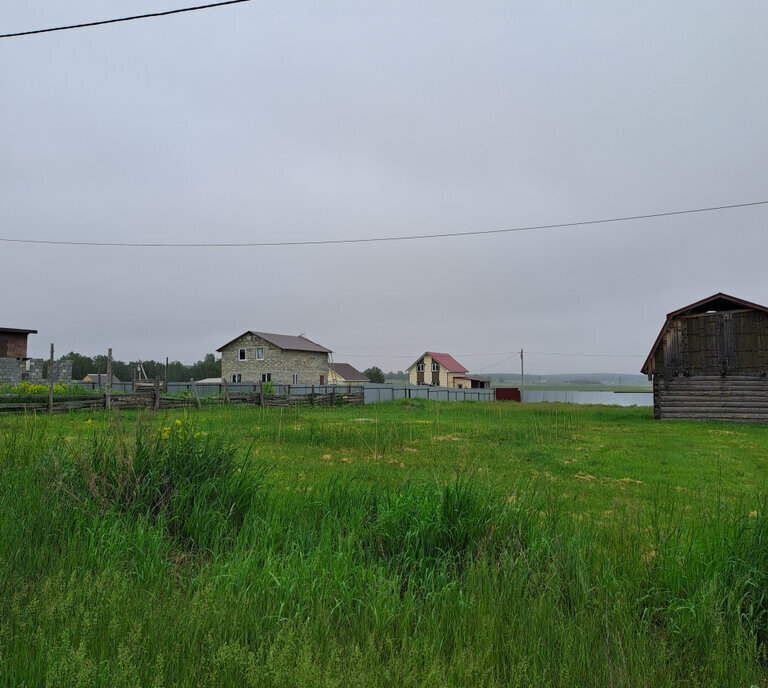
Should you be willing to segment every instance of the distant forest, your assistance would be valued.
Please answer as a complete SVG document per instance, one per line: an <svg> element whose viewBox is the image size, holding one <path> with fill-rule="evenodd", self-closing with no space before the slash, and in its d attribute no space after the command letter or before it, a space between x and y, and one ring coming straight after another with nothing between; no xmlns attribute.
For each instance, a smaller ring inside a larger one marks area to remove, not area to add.
<svg viewBox="0 0 768 688"><path fill-rule="evenodd" d="M168 381L177 382L189 381L191 377L196 380L221 377L221 359L210 353L201 360L191 365L186 365L178 361L168 362ZM165 363L152 360L125 362L112 359L112 372L120 381L125 382L131 381L140 364L143 368L148 378L165 378ZM71 352L61 357L61 360L72 360L72 380L81 380L87 375L93 373L107 374L107 355L98 355L93 357L85 356L75 352ZM43 374L47 379L48 361L44 365Z"/></svg>

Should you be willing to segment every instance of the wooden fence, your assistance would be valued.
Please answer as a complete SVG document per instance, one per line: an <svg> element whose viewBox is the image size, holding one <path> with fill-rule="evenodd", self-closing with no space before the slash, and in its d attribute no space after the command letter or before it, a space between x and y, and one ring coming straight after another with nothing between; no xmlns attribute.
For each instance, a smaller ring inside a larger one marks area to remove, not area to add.
<svg viewBox="0 0 768 688"><path fill-rule="evenodd" d="M361 387L350 387L323 393L295 394L266 394L261 392L245 393L236 392L214 397L200 397L192 386L192 394L180 396L163 394L158 384L141 392L128 394L100 393L55 396L51 399L33 395L0 395L0 412L62 412L87 409L145 409L157 411L181 408L221 405L226 404L242 404L258 406L275 406L286 407L300 405L355 405L364 403L364 393Z"/></svg>

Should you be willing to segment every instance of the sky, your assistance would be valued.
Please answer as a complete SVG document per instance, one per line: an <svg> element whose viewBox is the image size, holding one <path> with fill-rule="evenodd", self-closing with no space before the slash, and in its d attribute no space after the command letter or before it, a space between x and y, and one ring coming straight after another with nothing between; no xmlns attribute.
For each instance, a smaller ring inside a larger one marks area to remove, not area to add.
<svg viewBox="0 0 768 688"><path fill-rule="evenodd" d="M668 312L719 292L767 305L768 205L641 220L470 236L348 244L230 247L87 246L80 243L264 243L376 238L495 230L623 217L768 200L768 43L766 2L532 2L490 1L254 0L246 3L145 20L0 40L0 326L39 330L29 338L29 356L48 357L49 347L95 356L112 347L115 358L196 361L247 330L301 334L333 350L335 361L402 371L428 350L450 353L474 373L517 372L523 348L526 373L595 372L638 373ZM5 0L0 7L0 34L185 7L185 0ZM20 243L9 239L68 242L72 244Z"/></svg>

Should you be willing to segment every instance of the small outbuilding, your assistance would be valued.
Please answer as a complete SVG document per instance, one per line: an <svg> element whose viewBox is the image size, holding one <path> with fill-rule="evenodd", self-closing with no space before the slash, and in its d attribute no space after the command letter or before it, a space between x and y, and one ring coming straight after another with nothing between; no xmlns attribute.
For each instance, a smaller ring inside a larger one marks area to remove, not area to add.
<svg viewBox="0 0 768 688"><path fill-rule="evenodd" d="M719 293L669 313L642 369L653 382L654 400L654 417L658 419L704 419L768 423L768 307Z"/></svg>
<svg viewBox="0 0 768 688"><path fill-rule="evenodd" d="M29 334L36 334L38 330L30 329L21 329L0 327L0 358L6 358L27 359L27 339Z"/></svg>

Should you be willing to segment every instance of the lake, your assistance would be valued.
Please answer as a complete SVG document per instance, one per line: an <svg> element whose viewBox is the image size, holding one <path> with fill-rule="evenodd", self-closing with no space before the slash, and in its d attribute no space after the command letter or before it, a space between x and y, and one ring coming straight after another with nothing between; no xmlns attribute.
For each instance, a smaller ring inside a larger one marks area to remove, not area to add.
<svg viewBox="0 0 768 688"><path fill-rule="evenodd" d="M604 391L576 391L554 390L525 390L522 401L526 403L551 402L557 402L581 404L596 404L626 406L653 406L653 393L627 393Z"/></svg>

